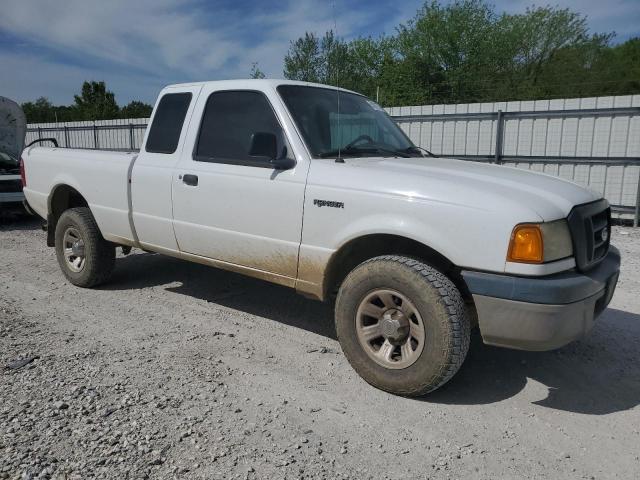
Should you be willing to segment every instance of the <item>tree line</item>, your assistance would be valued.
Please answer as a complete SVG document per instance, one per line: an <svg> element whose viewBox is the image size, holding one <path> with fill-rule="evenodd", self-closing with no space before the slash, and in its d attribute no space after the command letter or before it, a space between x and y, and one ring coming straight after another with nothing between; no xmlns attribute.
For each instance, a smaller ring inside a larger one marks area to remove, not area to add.
<svg viewBox="0 0 640 480"><path fill-rule="evenodd" d="M91 120L98 120L124 118L149 118L153 106L139 101L132 101L123 107L119 107L115 99L115 94L107 89L105 82L101 81L84 81L79 95L74 95L74 104L67 106L55 106L45 97L40 97L36 101L23 103L22 107L28 122L33 123L61 122Z"/></svg>
<svg viewBox="0 0 640 480"><path fill-rule="evenodd" d="M640 93L640 37L614 45L614 33L589 33L586 16L572 10L549 6L528 8L524 13L498 13L492 5L484 0L459 0L446 4L433 0L425 3L411 19L397 27L394 34L344 40L330 30L322 34L310 32L291 42L284 59L283 76L288 79L336 85L362 93L386 106L450 103L461 103L619 95ZM120 108L104 82L90 81L83 84L81 92L70 106L55 106L45 97L22 105L29 123L149 117L152 106L135 100ZM249 76L256 79L265 77L258 64L253 62Z"/></svg>
<svg viewBox="0 0 640 480"><path fill-rule="evenodd" d="M613 44L614 33L589 33L586 16L571 10L552 6L531 8L519 14L497 13L492 5L483 0L461 0L444 5L437 1L427 1L408 22L397 26L395 34L378 37L360 37L346 42L330 30L322 35L310 32L292 42L284 60L284 77L291 79L337 85L360 92L386 106L449 103L458 103L616 95L640 93L640 38L634 38L620 44ZM260 71L254 64L253 73Z"/></svg>

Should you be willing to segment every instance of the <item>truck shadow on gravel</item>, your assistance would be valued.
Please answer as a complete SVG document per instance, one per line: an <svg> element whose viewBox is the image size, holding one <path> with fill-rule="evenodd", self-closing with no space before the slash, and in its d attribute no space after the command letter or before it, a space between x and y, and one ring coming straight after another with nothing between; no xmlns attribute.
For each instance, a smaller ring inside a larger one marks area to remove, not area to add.
<svg viewBox="0 0 640 480"><path fill-rule="evenodd" d="M335 340L336 336L333 324L333 311L330 305L307 299L297 294L291 289L241 275L156 254L135 254L117 259L114 274L109 283L101 288L109 290L127 290L166 285L165 290L195 298L250 314L277 321L283 324L302 329Z"/></svg>
<svg viewBox="0 0 640 480"><path fill-rule="evenodd" d="M474 335L467 359L458 373L447 385L425 398L427 402L461 405L489 404L510 398L523 390L528 382L538 382L541 386L534 386L529 396L538 396L530 403L553 409L591 415L602 415L631 409L640 404L640 375L638 371L640 356L637 348L640 343L640 315L609 308L600 317L596 326L588 337L555 351L547 352L526 352L487 346L482 343L479 333Z"/></svg>
<svg viewBox="0 0 640 480"><path fill-rule="evenodd" d="M511 398L519 393L532 381L540 383L533 390L538 398L530 399L533 404L558 410L593 415L601 415L630 409L640 404L640 353L637 348L640 343L640 315L608 308L588 338L553 352L526 352L485 346L478 333L474 335L468 357L458 374L442 388L418 401L456 405L476 405L491 404ZM112 280L102 288L110 290L127 290L164 286L165 290L202 300L305 330L335 340L332 306L304 298L290 289L240 275L155 254L136 254L118 259Z"/></svg>

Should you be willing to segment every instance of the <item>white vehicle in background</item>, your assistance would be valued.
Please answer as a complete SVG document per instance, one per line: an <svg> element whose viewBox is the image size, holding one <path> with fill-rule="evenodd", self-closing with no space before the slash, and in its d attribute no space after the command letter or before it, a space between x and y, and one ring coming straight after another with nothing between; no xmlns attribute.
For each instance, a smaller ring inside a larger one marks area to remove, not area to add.
<svg viewBox="0 0 640 480"><path fill-rule="evenodd" d="M172 85L160 92L141 151L126 153L38 147L27 148L23 154L25 195L33 210L46 219L48 245L54 246L61 271L75 286L92 287L108 280L114 266L117 245L126 252L134 247L242 273L296 289L299 293L321 300L334 300L337 336L350 363L365 380L379 388L401 395L423 395L441 386L455 374L467 355L471 328L477 325L486 344L532 350L560 348L588 332L613 295L620 267L620 254L610 243L610 210L607 201L590 191L558 178L506 167L425 156L377 104L356 93L320 85L278 80L240 80Z"/></svg>
<svg viewBox="0 0 640 480"><path fill-rule="evenodd" d="M21 208L24 198L20 179L19 162L19 156L23 149L26 132L26 119L21 107L15 102L7 98L0 96L0 210Z"/></svg>

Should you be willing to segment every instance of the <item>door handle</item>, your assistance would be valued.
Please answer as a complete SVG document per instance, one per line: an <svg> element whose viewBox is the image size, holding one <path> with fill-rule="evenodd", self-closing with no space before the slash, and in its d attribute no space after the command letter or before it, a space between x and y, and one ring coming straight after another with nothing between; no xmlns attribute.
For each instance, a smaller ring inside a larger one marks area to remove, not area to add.
<svg viewBox="0 0 640 480"><path fill-rule="evenodd" d="M197 186L198 184L198 177L197 175L189 174L184 174L186 175L182 175L182 180L184 184L192 186Z"/></svg>

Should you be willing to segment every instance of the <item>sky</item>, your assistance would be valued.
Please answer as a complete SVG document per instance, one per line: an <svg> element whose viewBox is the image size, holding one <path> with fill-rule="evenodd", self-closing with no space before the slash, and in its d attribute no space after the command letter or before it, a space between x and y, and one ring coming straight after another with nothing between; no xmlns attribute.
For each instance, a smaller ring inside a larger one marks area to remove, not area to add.
<svg viewBox="0 0 640 480"><path fill-rule="evenodd" d="M404 23L415 15L424 0L64 0L0 0L0 95L22 102L45 96L55 104L71 104L84 80L104 80L121 106L134 99L153 103L159 90L166 84L200 80L247 78L254 62L271 78L282 78L283 59L291 41L310 31L322 34L331 28L346 40L359 36L378 36L384 33L393 34L397 25ZM592 32L616 32L616 43L640 34L640 0L551 0L540 2L567 7L586 15ZM522 13L533 2L520 0L498 0L493 2L499 12Z"/></svg>

